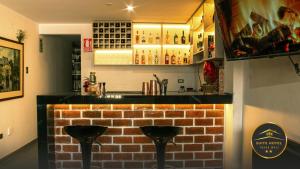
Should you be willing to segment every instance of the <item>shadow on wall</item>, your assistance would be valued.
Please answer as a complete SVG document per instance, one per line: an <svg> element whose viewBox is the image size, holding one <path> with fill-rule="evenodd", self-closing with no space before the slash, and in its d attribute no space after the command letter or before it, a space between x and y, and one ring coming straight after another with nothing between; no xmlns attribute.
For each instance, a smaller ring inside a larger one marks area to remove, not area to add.
<svg viewBox="0 0 300 169"><path fill-rule="evenodd" d="M300 123L299 105L300 95L300 76L297 75L287 56L283 58L256 60L251 61L249 65L249 72L250 76L249 81L249 86L246 90L247 96L245 104L275 112L280 112L278 116L281 115L287 115L291 117L297 117ZM300 62L300 59L296 58L298 56L294 56L297 63Z"/></svg>
<svg viewBox="0 0 300 169"><path fill-rule="evenodd" d="M290 61L288 57L289 56L284 56L280 58L267 59L269 58L264 59L250 60L249 62L250 78L250 82L249 86L252 90L254 88L265 87L270 87L280 85L295 83L300 83L300 78L296 73L293 66ZM292 58L296 63L300 63L300 59L299 56L292 56Z"/></svg>

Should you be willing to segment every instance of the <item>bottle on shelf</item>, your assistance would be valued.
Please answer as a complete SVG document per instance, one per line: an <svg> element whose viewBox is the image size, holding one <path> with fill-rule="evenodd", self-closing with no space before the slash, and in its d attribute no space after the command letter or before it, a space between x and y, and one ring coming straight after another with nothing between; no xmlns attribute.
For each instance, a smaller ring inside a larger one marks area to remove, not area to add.
<svg viewBox="0 0 300 169"><path fill-rule="evenodd" d="M176 64L176 58L174 50L173 49L173 53L171 57L171 64Z"/></svg>
<svg viewBox="0 0 300 169"><path fill-rule="evenodd" d="M181 57L181 52L179 51L177 58L177 63L178 65L182 64L182 57L181 59L182 55Z"/></svg>
<svg viewBox="0 0 300 169"><path fill-rule="evenodd" d="M160 44L160 38L158 32L156 35L155 41L156 39L156 44Z"/></svg>
<svg viewBox="0 0 300 169"><path fill-rule="evenodd" d="M188 58L186 53L184 53L183 63L186 64L188 64Z"/></svg>
<svg viewBox="0 0 300 169"><path fill-rule="evenodd" d="M141 57L141 64L145 64L145 54L143 49Z"/></svg>
<svg viewBox="0 0 300 169"><path fill-rule="evenodd" d="M175 32L174 39L174 44L178 44L178 36Z"/></svg>
<svg viewBox="0 0 300 169"><path fill-rule="evenodd" d="M153 44L153 38L152 33L150 33L148 38L148 42L149 44Z"/></svg>
<svg viewBox="0 0 300 169"><path fill-rule="evenodd" d="M135 64L139 64L139 57L138 50L136 50L135 57Z"/></svg>
<svg viewBox="0 0 300 169"><path fill-rule="evenodd" d="M169 64L169 55L167 50L166 49L165 60L165 64Z"/></svg>
<svg viewBox="0 0 300 169"><path fill-rule="evenodd" d="M148 63L149 65L153 64L152 61L152 54L151 50L149 50L148 59Z"/></svg>
<svg viewBox="0 0 300 169"><path fill-rule="evenodd" d="M154 57L154 64L159 64L158 51L157 49Z"/></svg>
<svg viewBox="0 0 300 169"><path fill-rule="evenodd" d="M141 43L142 41L142 44L146 43L144 31L143 30L142 38Z"/></svg>
<svg viewBox="0 0 300 169"><path fill-rule="evenodd" d="M186 44L186 38L184 34L184 30L181 38L181 42L182 44Z"/></svg>
<svg viewBox="0 0 300 169"><path fill-rule="evenodd" d="M137 30L135 38L136 42L136 44L139 44L140 42L140 36L138 31Z"/></svg>
<svg viewBox="0 0 300 169"><path fill-rule="evenodd" d="M166 44L169 44L170 42L170 36L167 30L166 39Z"/></svg>
<svg viewBox="0 0 300 169"><path fill-rule="evenodd" d="M197 49L199 51L201 51L203 48L203 37L202 33L199 33L198 36Z"/></svg>

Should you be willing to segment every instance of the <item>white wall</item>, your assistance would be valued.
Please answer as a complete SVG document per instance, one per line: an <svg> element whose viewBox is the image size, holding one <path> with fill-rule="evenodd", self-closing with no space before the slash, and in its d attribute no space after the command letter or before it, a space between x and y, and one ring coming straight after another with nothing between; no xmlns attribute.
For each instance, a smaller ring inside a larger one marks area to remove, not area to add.
<svg viewBox="0 0 300 169"><path fill-rule="evenodd" d="M107 84L107 90L128 91L134 91L141 90L142 82L147 81L153 79L153 73L157 73L160 78L165 78L169 79L169 91L176 91L179 89L179 85L177 82L178 78L186 80L184 86L188 87L197 88L196 83L197 77L195 77L195 68L190 66L191 67L173 67L151 66L152 67L144 66L94 66L93 61L93 53L87 53L82 51L82 79L89 76L90 71L95 71L97 76L97 81L106 82ZM92 38L92 24L40 24L39 27L40 34L45 35L61 35L80 34L82 42L84 38Z"/></svg>
<svg viewBox="0 0 300 169"><path fill-rule="evenodd" d="M296 74L292 65L287 57L282 57L282 58L255 60L249 62L248 85L245 91L246 92L246 96L244 108L244 150L244 164L245 168L251 168L251 150L250 140L255 129L260 125L267 122L272 122L281 126L286 131L287 137L300 143L300 130L299 126L300 122L300 112L299 108L300 98L300 77ZM296 62L300 62L299 56L294 56Z"/></svg>
<svg viewBox="0 0 300 169"><path fill-rule="evenodd" d="M37 138L37 127L36 96L39 94L46 94L51 92L48 87L54 85L47 81L48 70L43 69L48 66L47 60L40 56L39 55L39 40L38 25L31 20L11 10L4 6L0 5L0 36L15 40L17 30L21 29L25 30L27 37L24 42L25 43L24 58L24 67L29 66L29 74L24 74L24 97L22 98L5 101L0 101L0 132L4 134L4 139L0 140L0 159L5 156L13 152L33 140ZM7 136L7 129L12 128L12 132L11 136Z"/></svg>

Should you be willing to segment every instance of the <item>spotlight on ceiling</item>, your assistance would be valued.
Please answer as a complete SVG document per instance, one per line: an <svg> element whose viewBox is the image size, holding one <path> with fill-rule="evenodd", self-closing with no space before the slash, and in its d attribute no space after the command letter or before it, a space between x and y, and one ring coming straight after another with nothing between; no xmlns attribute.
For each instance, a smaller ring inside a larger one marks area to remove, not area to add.
<svg viewBox="0 0 300 169"><path fill-rule="evenodd" d="M126 8L128 12L132 12L134 9L135 8L131 5L127 5L127 8Z"/></svg>

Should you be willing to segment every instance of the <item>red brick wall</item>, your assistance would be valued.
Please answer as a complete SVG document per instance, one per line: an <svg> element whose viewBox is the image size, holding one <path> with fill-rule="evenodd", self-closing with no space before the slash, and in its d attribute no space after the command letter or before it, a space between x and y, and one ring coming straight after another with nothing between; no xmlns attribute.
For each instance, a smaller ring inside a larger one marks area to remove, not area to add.
<svg viewBox="0 0 300 169"><path fill-rule="evenodd" d="M50 144L49 147L50 152L49 157L54 161L51 166L58 169L65 168L81 168L81 152L80 147L77 141L67 135L62 128L67 125L101 125L109 127L107 131L103 136L99 137L99 141L104 144L101 148L97 145L93 145L92 164L96 168L113 168L117 169L124 168L151 168L156 164L154 143L140 132L139 126L148 125L173 125L183 127L183 132L174 139L176 146L169 144L167 148L166 158L167 164L179 168L223 168L223 148L224 114L224 105L215 105L211 104L203 105L176 105L172 104L162 105L154 105L150 104L144 105L133 105L129 104L121 105L48 105L49 125L48 130Z"/></svg>

